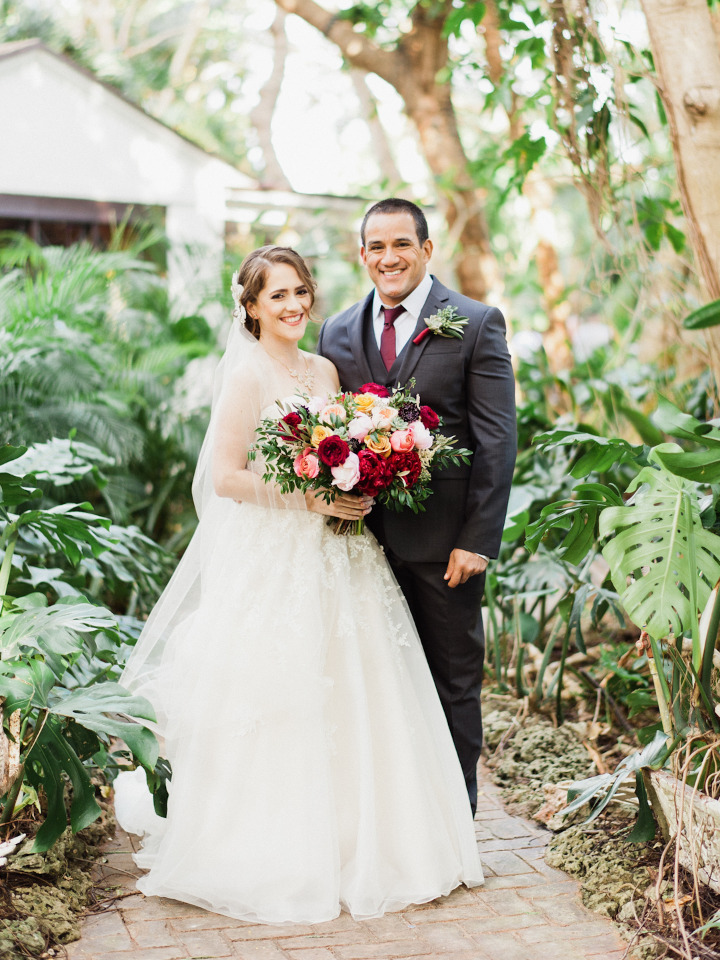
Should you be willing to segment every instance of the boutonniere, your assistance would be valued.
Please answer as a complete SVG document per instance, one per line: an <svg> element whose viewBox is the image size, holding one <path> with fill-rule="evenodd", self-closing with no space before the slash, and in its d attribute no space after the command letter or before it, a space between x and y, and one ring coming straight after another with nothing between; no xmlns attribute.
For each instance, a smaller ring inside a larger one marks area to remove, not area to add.
<svg viewBox="0 0 720 960"><path fill-rule="evenodd" d="M413 340L413 344L420 344L427 335L433 334L448 338L463 339L464 329L468 322L468 318L457 314L455 306L449 306L428 317L426 321L426 328L419 333Z"/></svg>

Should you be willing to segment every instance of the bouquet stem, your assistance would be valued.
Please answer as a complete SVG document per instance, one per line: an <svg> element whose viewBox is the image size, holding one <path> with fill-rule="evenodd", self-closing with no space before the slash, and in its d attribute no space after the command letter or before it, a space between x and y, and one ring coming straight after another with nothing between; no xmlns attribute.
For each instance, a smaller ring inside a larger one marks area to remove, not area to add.
<svg viewBox="0 0 720 960"><path fill-rule="evenodd" d="M329 521L333 528L333 532L337 535L361 535L364 531L364 517L357 520L351 520L336 518L330 518Z"/></svg>

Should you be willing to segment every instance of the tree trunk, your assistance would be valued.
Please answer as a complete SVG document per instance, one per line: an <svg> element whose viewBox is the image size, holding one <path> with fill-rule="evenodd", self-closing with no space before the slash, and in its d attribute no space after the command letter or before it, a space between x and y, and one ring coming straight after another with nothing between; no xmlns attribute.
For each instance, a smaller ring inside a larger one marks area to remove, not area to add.
<svg viewBox="0 0 720 960"><path fill-rule="evenodd" d="M402 184L403 179L397 167L386 131L381 122L378 113L377 102L366 82L367 72L351 66L350 73L352 84L361 106L365 120L369 127L375 154L380 170L381 179L388 184L390 190L394 190Z"/></svg>
<svg viewBox="0 0 720 960"><path fill-rule="evenodd" d="M258 137L259 146L262 150L265 167L261 178L263 186L278 189L292 189L277 157L272 140L272 122L275 106L279 96L283 80L288 49L288 44L285 28L286 13L279 7L270 30L273 42L273 67L270 75L260 92L259 101L250 114L250 118Z"/></svg>
<svg viewBox="0 0 720 960"><path fill-rule="evenodd" d="M2 726L3 718L3 705L4 701L0 701L0 796L5 795L13 785L19 773L20 767L20 741L21 717L19 709L9 717L9 728L13 739L8 738L5 734Z"/></svg>
<svg viewBox="0 0 720 960"><path fill-rule="evenodd" d="M677 172L680 195L692 242L710 300L720 298L720 139L720 55L707 0L642 0L649 30L652 51L658 75L658 87L668 119Z"/></svg>
<svg viewBox="0 0 720 960"><path fill-rule="evenodd" d="M454 260L459 286L464 294L483 301L491 290L493 298L498 297L500 285L497 266L491 251L481 192L476 189L468 170L468 163L460 137L449 82L438 82L437 75L448 67L447 39L442 32L451 5L415 5L411 12L412 26L409 32L401 36L394 50L383 49L365 35L354 30L351 22L324 8L313 0L274 0L282 9L297 15L316 28L337 45L350 64L367 72L374 72L396 89L402 98L408 115L416 127L424 156L435 181L452 242L457 250Z"/></svg>

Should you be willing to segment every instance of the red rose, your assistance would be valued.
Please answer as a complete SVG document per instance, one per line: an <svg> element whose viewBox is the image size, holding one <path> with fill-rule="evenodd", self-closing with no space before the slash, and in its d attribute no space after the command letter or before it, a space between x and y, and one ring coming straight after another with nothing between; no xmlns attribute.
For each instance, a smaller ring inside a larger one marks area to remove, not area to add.
<svg viewBox="0 0 720 960"><path fill-rule="evenodd" d="M382 398L385 398L390 396L389 390L385 387L374 382L369 382L361 386L358 392L361 393L372 393Z"/></svg>
<svg viewBox="0 0 720 960"><path fill-rule="evenodd" d="M290 412L280 419L280 426L284 426L286 429L286 433L282 435L282 439L289 441L293 441L299 438L298 426L302 423L302 417L296 412Z"/></svg>
<svg viewBox="0 0 720 960"><path fill-rule="evenodd" d="M331 435L320 442L317 450L320 460L329 467L341 466L347 459L350 452L348 444L337 435Z"/></svg>
<svg viewBox="0 0 720 960"><path fill-rule="evenodd" d="M426 405L422 405L420 408L420 420L427 429L432 430L438 427L440 422L440 419L433 409Z"/></svg>
<svg viewBox="0 0 720 960"><path fill-rule="evenodd" d="M357 486L358 491L367 496L374 497L391 483L393 478L393 473L387 469L386 460L369 450L360 450L358 456L360 463L360 480Z"/></svg>
<svg viewBox="0 0 720 960"><path fill-rule="evenodd" d="M408 452L396 452L391 454L387 461L387 468L395 477L399 474L404 474L401 478L404 482L405 486L409 488L414 486L418 481L422 469L422 465L418 454L414 451Z"/></svg>

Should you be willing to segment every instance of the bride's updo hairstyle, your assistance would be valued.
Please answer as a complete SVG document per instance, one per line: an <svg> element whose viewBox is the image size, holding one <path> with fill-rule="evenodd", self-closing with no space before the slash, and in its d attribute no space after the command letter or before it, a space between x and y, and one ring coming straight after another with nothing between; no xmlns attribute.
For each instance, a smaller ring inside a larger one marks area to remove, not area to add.
<svg viewBox="0 0 720 960"><path fill-rule="evenodd" d="M307 286L311 297L311 311L314 304L316 284L304 259L292 248L268 245L257 249L247 256L240 267L238 281L243 287L241 302L247 313L245 320L245 327L256 339L260 339L260 325L258 320L250 315L249 306L256 303L259 296L266 284L269 270L275 264L284 263L294 267L302 283Z"/></svg>

